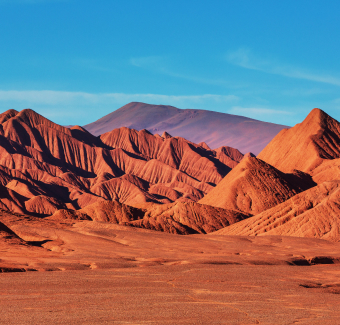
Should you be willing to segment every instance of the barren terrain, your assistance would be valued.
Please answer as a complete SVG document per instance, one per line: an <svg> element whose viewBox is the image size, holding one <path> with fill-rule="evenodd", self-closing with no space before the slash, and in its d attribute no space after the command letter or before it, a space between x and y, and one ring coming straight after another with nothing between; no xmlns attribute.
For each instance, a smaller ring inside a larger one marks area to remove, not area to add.
<svg viewBox="0 0 340 325"><path fill-rule="evenodd" d="M338 308L340 283L340 244L318 239L273 236L255 237L204 235L181 236L92 221L81 221L63 224L33 220L21 222L5 218L27 243L6 249L5 245L1 246L1 267L3 271L27 271L22 273L2 273L0 280L2 291L0 302L3 322L7 324L34 324L41 323L68 324L231 324L336 324L340 316Z"/></svg>
<svg viewBox="0 0 340 325"><path fill-rule="evenodd" d="M300 324L338 324L340 317L338 308L340 289L340 228L339 215L340 123L319 109L314 109L302 123L280 132L257 157L250 153L243 155L238 149L225 145L212 151L204 142L197 144L165 132L161 135L153 135L147 130L139 131L123 127L96 137L77 125L69 129L54 123L31 110L7 111L0 115L0 244L1 322L8 324Z"/></svg>

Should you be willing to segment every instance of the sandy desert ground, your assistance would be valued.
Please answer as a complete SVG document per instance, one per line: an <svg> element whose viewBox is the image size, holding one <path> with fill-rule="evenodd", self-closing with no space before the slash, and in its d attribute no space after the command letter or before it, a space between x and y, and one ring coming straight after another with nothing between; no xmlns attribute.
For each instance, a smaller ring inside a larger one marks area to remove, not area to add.
<svg viewBox="0 0 340 325"><path fill-rule="evenodd" d="M12 228L22 239L26 240L25 244L8 244L12 248L6 250L6 242L1 247L1 269L5 272L0 275L1 289L0 301L2 324L231 324L337 324L340 318L339 304L340 284L340 244L319 239L271 236L244 237L213 235L196 235L182 236L98 222L88 221L56 223L51 221L20 220L11 220ZM7 271L27 271L20 273Z"/></svg>

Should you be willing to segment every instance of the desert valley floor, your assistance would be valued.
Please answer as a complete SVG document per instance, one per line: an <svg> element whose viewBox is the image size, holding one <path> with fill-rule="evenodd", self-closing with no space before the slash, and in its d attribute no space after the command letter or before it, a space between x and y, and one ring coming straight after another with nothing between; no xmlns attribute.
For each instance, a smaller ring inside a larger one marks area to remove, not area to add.
<svg viewBox="0 0 340 325"><path fill-rule="evenodd" d="M339 303L340 283L340 244L318 239L273 236L249 237L206 235L193 235L185 236L162 233L91 221L60 224L51 224L32 227L25 223L16 230L29 239L35 239L34 246L19 245L8 249L2 247L2 257L6 262L7 271L18 271L31 270L31 272L18 272L3 273L0 277L1 288L0 303L2 314L1 319L4 324L36 324L40 323L59 324L321 324L337 324L340 317Z"/></svg>
<svg viewBox="0 0 340 325"><path fill-rule="evenodd" d="M181 137L122 127L95 136L80 126L66 127L56 124L27 108L20 112L10 110L0 114L0 293L1 323L10 324L340 324L340 268L340 123L319 109L313 109L304 121L291 128L274 127L279 133L269 142L273 129L271 125L267 125L269 131L261 135L262 122L248 119L239 123L248 123L262 147L257 157L250 152L243 154L238 149L227 146L211 149L206 142L195 143ZM193 111L179 112L164 105L161 110L172 112L165 122L158 121L152 130L161 129L182 117L201 120L208 115ZM134 115L140 104L132 103L120 109L119 115L125 118ZM108 128L106 118L88 127L100 130ZM190 130L196 129L191 120Z"/></svg>

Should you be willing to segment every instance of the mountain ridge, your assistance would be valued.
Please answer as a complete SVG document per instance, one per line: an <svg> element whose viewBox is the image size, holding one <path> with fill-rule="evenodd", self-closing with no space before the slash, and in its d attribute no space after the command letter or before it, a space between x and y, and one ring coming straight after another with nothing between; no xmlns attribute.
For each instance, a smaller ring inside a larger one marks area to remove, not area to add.
<svg viewBox="0 0 340 325"><path fill-rule="evenodd" d="M133 211L129 219L123 219L134 227L155 229L177 233L193 233L215 230L249 216L243 213L223 210L195 204L208 192L233 168L243 159L243 154L236 149L228 147L222 147L215 151L202 144L196 144L183 138L164 133L163 137L155 135L144 129L139 131L125 127L115 129L100 136L96 137L80 126L68 128L56 124L30 109L26 109L19 112L11 110L0 115L1 126L0 145L0 208L12 212L43 218L53 215L60 219L95 220L118 223L123 221L118 215L123 211ZM179 203L172 211L182 215L191 210L191 218L165 214L164 209L157 209L152 205L170 204ZM141 224L134 218L146 212L157 211ZM107 210L107 202L117 202L110 206L113 214L108 220L103 217ZM196 216L204 213L207 226ZM147 208L132 208L135 206L148 204ZM221 220L212 216L217 210ZM101 217L96 214L95 209L102 212ZM202 222L200 227L193 225Z"/></svg>
<svg viewBox="0 0 340 325"><path fill-rule="evenodd" d="M180 109L172 106L164 105L154 105L137 102L132 102L83 127L93 134L97 136L101 135L116 128L127 127L139 130L146 129L155 134L160 134L166 132L174 136L179 136L196 143L204 142L211 148L217 148L223 146L229 146L237 149L244 153L251 152L258 154L271 140L274 136L287 126L264 122L241 116L205 110L189 109Z"/></svg>

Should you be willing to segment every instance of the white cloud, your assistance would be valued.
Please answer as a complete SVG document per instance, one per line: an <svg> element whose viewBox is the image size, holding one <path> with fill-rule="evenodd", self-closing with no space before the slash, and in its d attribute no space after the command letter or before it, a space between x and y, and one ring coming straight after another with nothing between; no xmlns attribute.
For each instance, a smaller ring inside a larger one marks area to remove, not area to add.
<svg viewBox="0 0 340 325"><path fill-rule="evenodd" d="M226 58L228 62L241 67L248 69L260 71L271 74L279 75L292 78L301 79L318 82L330 84L340 86L340 78L335 77L328 74L317 73L304 70L300 68L275 62L272 60L266 60L260 59L254 56L249 49L242 48L235 51L229 53Z"/></svg>
<svg viewBox="0 0 340 325"><path fill-rule="evenodd" d="M219 107L230 107L230 105L234 105L239 101L239 97L232 95L218 95L214 94L192 95L174 95L152 94L101 93L74 92L45 90L30 90L26 91L10 90L0 90L0 111L4 111L12 108L20 111L25 108L30 108L60 124L78 124L83 125L91 122L130 102L145 102L151 104L157 104L172 105L179 108L212 109Z"/></svg>
<svg viewBox="0 0 340 325"><path fill-rule="evenodd" d="M255 118L264 117L262 116L283 115L294 115L294 113L290 111L281 110L275 109L256 107L257 108L248 107L244 107L234 106L227 112L231 114L232 114L249 116Z"/></svg>
<svg viewBox="0 0 340 325"><path fill-rule="evenodd" d="M185 101L192 102L201 102L205 101L220 102L234 102L239 99L236 95L217 95L213 94L193 95L179 95L145 94L108 93L95 94L91 93L81 92L52 91L53 90L25 91L10 90L8 91L0 90L0 101L12 101L28 103L35 103L52 105L56 104L69 103L75 101L84 101L97 104L105 102L106 103L110 102L114 103L117 102L146 101L158 102L160 103L167 104L170 102L181 102Z"/></svg>
<svg viewBox="0 0 340 325"><path fill-rule="evenodd" d="M73 101L79 99L87 100L92 101L96 99L96 95L88 93L80 92L72 92L56 91L48 90L34 91L36 90L22 91L10 90L8 91L0 90L0 101L11 101L30 104L44 104L51 105L63 103Z"/></svg>
<svg viewBox="0 0 340 325"><path fill-rule="evenodd" d="M191 81L198 83L214 85L226 86L230 86L230 82L220 79L214 79L202 77L199 77L187 74L180 73L176 72L169 68L169 58L160 56L149 56L147 57L136 57L130 59L130 64L136 67L146 69L161 74L176 78L183 79Z"/></svg>

